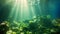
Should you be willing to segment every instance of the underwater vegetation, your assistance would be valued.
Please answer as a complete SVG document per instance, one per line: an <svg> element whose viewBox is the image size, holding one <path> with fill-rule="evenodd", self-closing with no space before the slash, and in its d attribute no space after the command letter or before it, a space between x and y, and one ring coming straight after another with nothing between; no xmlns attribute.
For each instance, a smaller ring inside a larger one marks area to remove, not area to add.
<svg viewBox="0 0 60 34"><path fill-rule="evenodd" d="M38 16L32 17L34 18L30 20L20 21L19 22L15 21L12 22L8 20L9 21L5 21L1 24L0 25L0 31L1 29L0 33L2 30L2 32L6 32L6 34L60 34L60 19L56 18L57 19L51 19L51 16L49 15L45 16ZM1 26L2 25L4 26Z"/></svg>
<svg viewBox="0 0 60 34"><path fill-rule="evenodd" d="M0 34L60 34L60 0L0 0Z"/></svg>

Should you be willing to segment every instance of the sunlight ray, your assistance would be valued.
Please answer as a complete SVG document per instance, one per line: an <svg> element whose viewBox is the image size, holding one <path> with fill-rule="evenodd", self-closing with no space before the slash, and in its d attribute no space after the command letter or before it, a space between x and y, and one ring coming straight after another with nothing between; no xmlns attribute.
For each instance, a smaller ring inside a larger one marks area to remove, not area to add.
<svg viewBox="0 0 60 34"><path fill-rule="evenodd" d="M11 11L9 15L9 17L12 17L14 12L15 12L14 9L15 11L17 4L16 6L16 1L15 3L12 7Z"/></svg>

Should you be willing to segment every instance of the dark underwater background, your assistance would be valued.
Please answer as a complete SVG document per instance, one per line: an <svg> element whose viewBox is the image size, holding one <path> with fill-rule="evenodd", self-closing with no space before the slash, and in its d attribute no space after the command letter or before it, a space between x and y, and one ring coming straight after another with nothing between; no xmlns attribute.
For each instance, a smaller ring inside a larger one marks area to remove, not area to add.
<svg viewBox="0 0 60 34"><path fill-rule="evenodd" d="M40 10L39 8L38 5L35 5L34 8L35 8L35 15L37 16L36 17L28 20L27 19L23 21L18 21L19 20L15 21L12 18L9 18L10 11L11 11L12 5L7 4L5 6L6 0L0 0L0 32L1 34L7 34L10 33L10 34L60 34L60 0L41 0L39 1L40 3L39 2ZM1 25L3 23L3 25ZM36 2L36 3L38 3ZM42 11L40 12L40 11ZM37 1L37 0L36 0ZM4 29L4 30L3 30ZM6 33L7 32L7 33Z"/></svg>

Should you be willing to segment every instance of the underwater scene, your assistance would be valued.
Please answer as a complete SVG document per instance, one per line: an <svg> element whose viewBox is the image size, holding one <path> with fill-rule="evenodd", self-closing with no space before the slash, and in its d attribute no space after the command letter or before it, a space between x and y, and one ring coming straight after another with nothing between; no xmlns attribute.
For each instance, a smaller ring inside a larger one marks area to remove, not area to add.
<svg viewBox="0 0 60 34"><path fill-rule="evenodd" d="M60 34L60 0L0 0L0 34Z"/></svg>

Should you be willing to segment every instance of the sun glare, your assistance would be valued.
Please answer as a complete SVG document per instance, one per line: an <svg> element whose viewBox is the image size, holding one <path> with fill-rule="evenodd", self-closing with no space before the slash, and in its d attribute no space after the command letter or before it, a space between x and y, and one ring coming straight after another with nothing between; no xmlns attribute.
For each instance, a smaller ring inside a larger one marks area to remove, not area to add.
<svg viewBox="0 0 60 34"><path fill-rule="evenodd" d="M12 8L9 16L10 20L12 18L14 20L21 20L32 19L33 16L35 16L35 12L34 14L35 10L32 5L30 6L29 7L29 2L26 0L10 0L9 2L8 0L6 4L8 4L12 2L13 2Z"/></svg>

